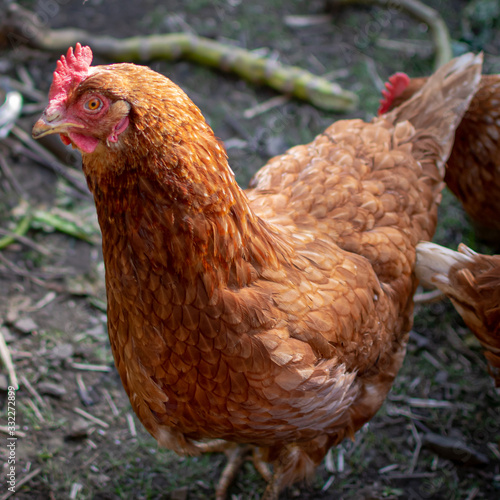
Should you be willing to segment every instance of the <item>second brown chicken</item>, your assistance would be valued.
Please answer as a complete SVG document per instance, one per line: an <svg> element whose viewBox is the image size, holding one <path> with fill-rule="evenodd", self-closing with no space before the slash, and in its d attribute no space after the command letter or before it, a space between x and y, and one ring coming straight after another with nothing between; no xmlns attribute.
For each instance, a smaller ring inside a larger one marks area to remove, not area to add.
<svg viewBox="0 0 500 500"><path fill-rule="evenodd" d="M445 181L452 192L457 197L472 220L478 237L500 249L500 75L483 75L477 92L457 129L454 143L446 168ZM403 73L397 73L388 80L379 112L386 112L411 98L426 83L427 78L409 78Z"/></svg>

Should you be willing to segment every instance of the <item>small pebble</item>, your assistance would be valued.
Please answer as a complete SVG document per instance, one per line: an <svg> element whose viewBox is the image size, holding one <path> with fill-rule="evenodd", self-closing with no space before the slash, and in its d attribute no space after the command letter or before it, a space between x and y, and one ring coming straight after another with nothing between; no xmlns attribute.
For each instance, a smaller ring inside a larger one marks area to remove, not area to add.
<svg viewBox="0 0 500 500"><path fill-rule="evenodd" d="M72 357L74 353L74 349L71 344L67 343L68 344L62 344L58 345L51 350L48 357L51 359L55 359L64 360Z"/></svg>
<svg viewBox="0 0 500 500"><path fill-rule="evenodd" d="M38 329L38 325L30 318L21 318L14 322L14 327L23 333L31 333L36 330Z"/></svg>
<svg viewBox="0 0 500 500"><path fill-rule="evenodd" d="M69 432L67 435L68 438L73 439L81 439L86 437L89 435L89 431L92 424L84 419L78 418L72 422Z"/></svg>

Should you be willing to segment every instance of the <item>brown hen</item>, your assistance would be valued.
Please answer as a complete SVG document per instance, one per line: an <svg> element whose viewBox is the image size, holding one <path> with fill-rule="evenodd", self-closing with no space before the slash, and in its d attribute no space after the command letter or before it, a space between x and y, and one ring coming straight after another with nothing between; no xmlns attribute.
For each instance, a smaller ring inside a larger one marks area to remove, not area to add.
<svg viewBox="0 0 500 500"><path fill-rule="evenodd" d="M417 246L417 263L416 272L422 283L439 288L452 302L468 327L475 335L485 350L484 354L487 360L490 373L495 381L497 387L500 387L500 255L493 256L478 254L463 244L459 246L458 252L443 247L433 243L423 242Z"/></svg>
<svg viewBox="0 0 500 500"><path fill-rule="evenodd" d="M447 164L445 181L450 189L461 202L465 210L472 220L478 236L489 243L500 245L500 75L483 75L477 92L457 129L454 144ZM398 106L413 96L426 82L428 78L416 78L410 79L403 73L396 73L389 80L383 93L379 114Z"/></svg>
<svg viewBox="0 0 500 500"><path fill-rule="evenodd" d="M413 310L415 247L420 240L433 237L444 169L456 128L474 93L480 76L481 58L467 55L439 70L419 97L369 124L358 120L337 121L308 145L295 147L260 169L246 193L237 186L224 150L200 112L182 90L165 77L145 67L128 64L91 67L91 49L79 46L58 62L46 109L32 131L35 138L56 132L83 152L83 169L94 197L102 233L108 301L109 336L116 365L132 406L144 426L161 444L182 455L220 448L221 440L241 446L242 454L236 450L216 492L223 499L236 463L250 447L262 472L262 460L275 466L264 496L275 499L283 487L311 475L330 447L353 434L379 410L403 361ZM198 441L215 438L209 445Z"/></svg>

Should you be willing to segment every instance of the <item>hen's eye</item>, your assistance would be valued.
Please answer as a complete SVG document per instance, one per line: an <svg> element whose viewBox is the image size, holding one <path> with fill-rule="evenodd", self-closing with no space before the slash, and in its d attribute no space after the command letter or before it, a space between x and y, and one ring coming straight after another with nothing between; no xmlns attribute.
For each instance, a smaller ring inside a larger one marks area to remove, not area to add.
<svg viewBox="0 0 500 500"><path fill-rule="evenodd" d="M86 102L84 106L87 110L92 111L97 111L101 108L103 104L101 100L95 97L90 99Z"/></svg>

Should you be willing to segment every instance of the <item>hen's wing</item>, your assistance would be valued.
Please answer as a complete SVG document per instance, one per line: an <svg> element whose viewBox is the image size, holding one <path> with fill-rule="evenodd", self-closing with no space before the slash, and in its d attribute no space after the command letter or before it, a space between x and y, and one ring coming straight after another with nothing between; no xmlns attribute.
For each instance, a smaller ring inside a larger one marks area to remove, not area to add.
<svg viewBox="0 0 500 500"><path fill-rule="evenodd" d="M449 297L466 324L475 335L484 348L490 372L497 386L500 387L500 255L490 256L476 253L463 244L459 245L459 253L432 243L424 242L417 245L417 263L416 270L417 274L424 284L438 287L445 295Z"/></svg>

